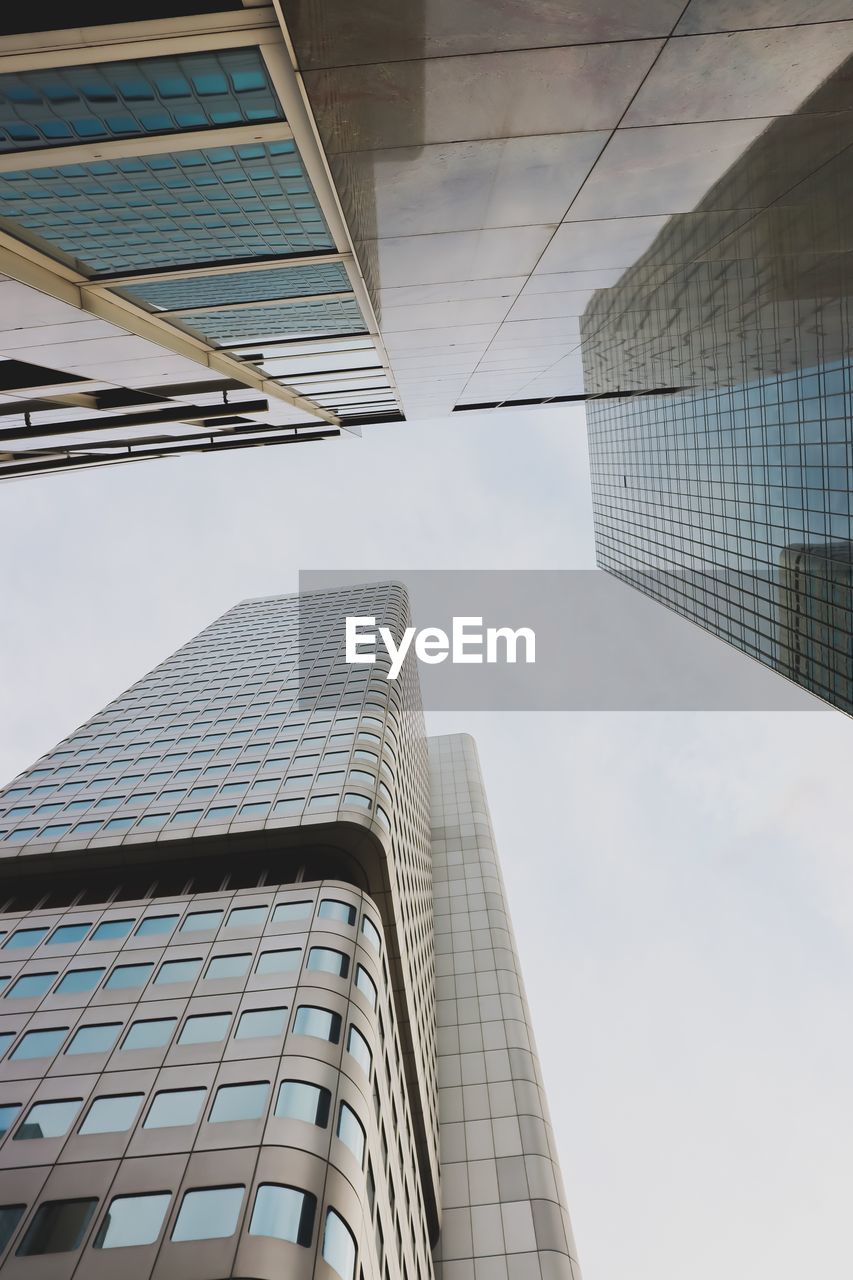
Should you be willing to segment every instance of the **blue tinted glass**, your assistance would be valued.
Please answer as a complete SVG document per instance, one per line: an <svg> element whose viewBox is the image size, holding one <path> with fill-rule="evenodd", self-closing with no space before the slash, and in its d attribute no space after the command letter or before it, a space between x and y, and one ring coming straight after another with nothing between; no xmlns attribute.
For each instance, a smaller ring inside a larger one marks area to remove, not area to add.
<svg viewBox="0 0 853 1280"><path fill-rule="evenodd" d="M292 1118L323 1127L327 1124L331 1096L328 1090L306 1082L296 1081L283 1081L280 1087L275 1107L275 1115L282 1118Z"/></svg>
<svg viewBox="0 0 853 1280"><path fill-rule="evenodd" d="M350 281L341 263L318 263L304 266L273 268L262 271L233 272L226 275L203 276L190 279L144 282L132 287L132 295L160 309L188 308L228 302L252 302L350 290Z"/></svg>
<svg viewBox="0 0 853 1280"><path fill-rule="evenodd" d="M230 1014L194 1015L187 1019L183 1027L178 1040L179 1045L221 1042L225 1038L230 1021Z"/></svg>
<svg viewBox="0 0 853 1280"><path fill-rule="evenodd" d="M322 1250L322 1256L332 1269L345 1280L354 1280L355 1271L356 1249L354 1239L351 1232L343 1220L332 1208L327 1211Z"/></svg>
<svg viewBox="0 0 853 1280"><path fill-rule="evenodd" d="M76 259L92 272L208 262L214 259L294 255L335 247L291 141L140 157L0 175L0 215L13 219L16 229L35 236Z"/></svg>
<svg viewBox="0 0 853 1280"><path fill-rule="evenodd" d="M309 953L307 969L331 974L338 976L345 977L348 972L349 961L346 955L333 949L320 947L312 947Z"/></svg>
<svg viewBox="0 0 853 1280"><path fill-rule="evenodd" d="M221 1086L218 1090L209 1117L210 1122L223 1122L239 1120L254 1120L264 1115L269 1089L268 1082Z"/></svg>
<svg viewBox="0 0 853 1280"><path fill-rule="evenodd" d="M285 1027L287 1011L286 1007L258 1010L248 1010L241 1015L235 1037L237 1039L280 1036L283 1032Z"/></svg>
<svg viewBox="0 0 853 1280"><path fill-rule="evenodd" d="M26 948L35 946L48 932L48 928L31 928L21 929L14 932L5 944L5 949Z"/></svg>
<svg viewBox="0 0 853 1280"><path fill-rule="evenodd" d="M190 959L186 960L176 960L163 963L155 979L155 985L182 983L193 981L197 977L202 963L200 959Z"/></svg>
<svg viewBox="0 0 853 1280"><path fill-rule="evenodd" d="M251 958L249 954L215 956L209 963L205 975L206 979L212 980L232 978L242 976L248 969Z"/></svg>
<svg viewBox="0 0 853 1280"><path fill-rule="evenodd" d="M48 945L73 943L83 939L91 926L89 922L84 923L67 925L58 927L48 940Z"/></svg>
<svg viewBox="0 0 853 1280"><path fill-rule="evenodd" d="M135 936L154 936L167 933L171 931L178 919L177 915L150 916L142 920L135 931Z"/></svg>
<svg viewBox="0 0 853 1280"><path fill-rule="evenodd" d="M304 919L310 916L314 903L310 901L283 902L276 906L273 913L273 923L287 922Z"/></svg>
<svg viewBox="0 0 853 1280"><path fill-rule="evenodd" d="M212 312L198 312L184 318L186 324L208 339L226 345L261 339L271 340L279 335L288 338L362 334L367 330L355 300L322 300L281 306L262 306Z"/></svg>
<svg viewBox="0 0 853 1280"><path fill-rule="evenodd" d="M188 914L181 925L181 931L197 931L217 929L223 915L223 911L209 911L207 912L193 912Z"/></svg>
<svg viewBox="0 0 853 1280"><path fill-rule="evenodd" d="M14 1136L15 1141L65 1136L71 1126L82 1104L82 1099L78 1099L45 1102L34 1105L29 1111L24 1122L20 1126Z"/></svg>
<svg viewBox="0 0 853 1280"><path fill-rule="evenodd" d="M144 1128L170 1127L195 1124L206 1093L206 1088L198 1088L162 1091L156 1095L143 1124Z"/></svg>
<svg viewBox="0 0 853 1280"><path fill-rule="evenodd" d="M144 985L153 967L152 963L143 963L141 964L119 966L112 971L105 984L106 988L113 989L135 988Z"/></svg>
<svg viewBox="0 0 853 1280"><path fill-rule="evenodd" d="M31 998L40 996L46 993L49 989L57 975L54 973L25 974L17 979L6 993L6 998Z"/></svg>
<svg viewBox="0 0 853 1280"><path fill-rule="evenodd" d="M124 938L130 931L135 919L125 919L104 921L97 926L92 935L92 941L100 941Z"/></svg>
<svg viewBox="0 0 853 1280"><path fill-rule="evenodd" d="M122 1050L134 1050L161 1047L168 1043L171 1038L177 1019L172 1018L142 1020L133 1023L122 1045Z"/></svg>
<svg viewBox="0 0 853 1280"><path fill-rule="evenodd" d="M121 1023L81 1027L74 1035L66 1050L66 1054L101 1053L109 1051L115 1043L121 1028Z"/></svg>
<svg viewBox="0 0 853 1280"><path fill-rule="evenodd" d="M266 920L267 906L249 906L233 909L228 916L227 927L243 927L261 924Z"/></svg>
<svg viewBox="0 0 853 1280"><path fill-rule="evenodd" d="M282 114L259 53L255 49L183 54L175 57L102 64L97 67L70 67L45 71L28 71L0 76L0 152L24 146L35 148L82 140L145 135L187 127L204 128L223 123L247 123L280 119Z"/></svg>
<svg viewBox="0 0 853 1280"><path fill-rule="evenodd" d="M70 971L63 976L56 988L56 995L66 995L74 993L90 991L95 988L104 972L104 968L91 968Z"/></svg>
<svg viewBox="0 0 853 1280"><path fill-rule="evenodd" d="M4 1104L0 1106L0 1136L3 1136L9 1129L14 1122L21 1109L21 1104Z"/></svg>
<svg viewBox="0 0 853 1280"><path fill-rule="evenodd" d="M144 1095L139 1094L107 1096L95 1099L78 1131L81 1134L97 1134L111 1132L126 1132L134 1122Z"/></svg>
<svg viewBox="0 0 853 1280"><path fill-rule="evenodd" d="M12 1060L51 1057L57 1052L68 1029L68 1027L31 1031L26 1033L11 1054Z"/></svg>
<svg viewBox="0 0 853 1280"><path fill-rule="evenodd" d="M109 1210L95 1239L94 1247L101 1249L146 1245L152 1243L158 1238L171 1198L169 1191L157 1193L115 1197L111 1202Z"/></svg>
<svg viewBox="0 0 853 1280"><path fill-rule="evenodd" d="M332 919L347 925L354 925L356 917L356 910L354 906L337 900L323 899L320 904L318 914L320 918Z"/></svg>
<svg viewBox="0 0 853 1280"><path fill-rule="evenodd" d="M256 966L256 973L263 975L295 971L299 969L301 958L301 949L293 949L265 951L261 953Z"/></svg>
<svg viewBox="0 0 853 1280"><path fill-rule="evenodd" d="M211 1239L232 1236L236 1229L244 1193L244 1187L231 1187L194 1190L186 1193L171 1237L173 1241Z"/></svg>
<svg viewBox="0 0 853 1280"><path fill-rule="evenodd" d="M316 1202L315 1197L298 1189L272 1184L261 1184L258 1189L249 1229L249 1234L273 1237L308 1247L311 1243Z"/></svg>
<svg viewBox="0 0 853 1280"><path fill-rule="evenodd" d="M337 1043L340 1035L340 1016L325 1009L308 1006L301 1006L297 1010L293 1028L294 1034L298 1034L317 1037Z"/></svg>

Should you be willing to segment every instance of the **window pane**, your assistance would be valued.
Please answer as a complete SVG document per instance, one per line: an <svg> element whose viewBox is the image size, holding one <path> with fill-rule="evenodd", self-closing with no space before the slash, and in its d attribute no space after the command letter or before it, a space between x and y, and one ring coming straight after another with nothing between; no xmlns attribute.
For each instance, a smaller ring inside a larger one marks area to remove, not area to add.
<svg viewBox="0 0 853 1280"><path fill-rule="evenodd" d="M195 1124L206 1093L206 1088L187 1089L163 1091L156 1094L143 1124L145 1128L168 1127Z"/></svg>
<svg viewBox="0 0 853 1280"><path fill-rule="evenodd" d="M0 1138L7 1133L13 1123L21 1110L21 1104L4 1104L0 1106Z"/></svg>
<svg viewBox="0 0 853 1280"><path fill-rule="evenodd" d="M272 1237L310 1247L312 1239L316 1200L313 1195L293 1188L272 1184L261 1184L258 1189L249 1229L250 1234Z"/></svg>
<svg viewBox="0 0 853 1280"><path fill-rule="evenodd" d="M14 932L5 944L5 948L10 949L35 947L45 936L48 932L48 927L38 928L34 927L21 929Z"/></svg>
<svg viewBox="0 0 853 1280"><path fill-rule="evenodd" d="M139 1094L106 1096L96 1098L79 1128L78 1132L83 1135L127 1131L135 1122L144 1094Z"/></svg>
<svg viewBox="0 0 853 1280"><path fill-rule="evenodd" d="M309 954L307 968L311 970L329 973L337 976L344 977L348 974L349 962L348 957L337 950L321 947L311 947Z"/></svg>
<svg viewBox="0 0 853 1280"><path fill-rule="evenodd" d="M133 965L122 965L113 969L104 986L108 989L128 989L144 985L153 967L152 962Z"/></svg>
<svg viewBox="0 0 853 1280"><path fill-rule="evenodd" d="M15 1038L15 1032L0 1032L0 1055L4 1054L6 1050Z"/></svg>
<svg viewBox="0 0 853 1280"><path fill-rule="evenodd" d="M202 963L200 959L190 959L186 960L176 960L163 963L154 981L155 985L182 983L193 981L197 977Z"/></svg>
<svg viewBox="0 0 853 1280"><path fill-rule="evenodd" d="M354 925L356 918L356 910L354 906L337 900L325 899L321 901L318 914L320 918L331 919L347 925Z"/></svg>
<svg viewBox="0 0 853 1280"><path fill-rule="evenodd" d="M215 1015L199 1015L188 1018L183 1027L177 1043L181 1045L221 1042L227 1034L231 1014L217 1014Z"/></svg>
<svg viewBox="0 0 853 1280"><path fill-rule="evenodd" d="M347 1041L347 1050L359 1064L369 1077L372 1063L372 1053L365 1038L355 1026L350 1026Z"/></svg>
<svg viewBox="0 0 853 1280"><path fill-rule="evenodd" d="M121 939L128 935L135 919L125 919L104 921L97 926L92 936L92 941L99 941Z"/></svg>
<svg viewBox="0 0 853 1280"><path fill-rule="evenodd" d="M141 1020L133 1023L122 1045L122 1050L131 1050L161 1047L169 1042L177 1021L175 1018Z"/></svg>
<svg viewBox="0 0 853 1280"><path fill-rule="evenodd" d="M83 939L91 926L90 922L84 923L61 926L56 929L48 941L48 945L74 943Z"/></svg>
<svg viewBox="0 0 853 1280"><path fill-rule="evenodd" d="M29 998L41 996L48 991L57 975L56 971L44 973L21 975L6 993L6 998Z"/></svg>
<svg viewBox="0 0 853 1280"><path fill-rule="evenodd" d="M40 1206L16 1253L20 1256L30 1256L74 1250L79 1246L98 1203L96 1198L46 1202Z"/></svg>
<svg viewBox="0 0 853 1280"><path fill-rule="evenodd" d="M373 1008L376 1009L378 994L376 986L372 979L363 966L358 965L356 975L356 986L365 996Z"/></svg>
<svg viewBox="0 0 853 1280"><path fill-rule="evenodd" d="M145 917L139 924L135 932L135 936L155 936L165 934L171 931L178 919L177 914Z"/></svg>
<svg viewBox="0 0 853 1280"><path fill-rule="evenodd" d="M91 991L96 987L106 969L98 968L72 970L65 974L57 986L55 994L65 995Z"/></svg>
<svg viewBox="0 0 853 1280"><path fill-rule="evenodd" d="M322 1253L324 1260L345 1280L354 1280L356 1253L355 1241L348 1227L343 1220L333 1209L328 1209L326 1217Z"/></svg>
<svg viewBox="0 0 853 1280"><path fill-rule="evenodd" d="M68 1029L68 1027L33 1031L27 1032L13 1051L11 1055L12 1060L51 1057L57 1052Z"/></svg>
<svg viewBox="0 0 853 1280"><path fill-rule="evenodd" d="M205 974L206 979L222 979L242 976L248 969L251 959L251 954L217 956L211 959Z"/></svg>
<svg viewBox="0 0 853 1280"><path fill-rule="evenodd" d="M301 949L276 950L261 952L256 968L256 974L268 974L298 971L301 959Z"/></svg>
<svg viewBox="0 0 853 1280"><path fill-rule="evenodd" d="M66 1050L66 1054L99 1053L108 1052L114 1045L121 1029L122 1023L114 1023L80 1027L75 1033Z"/></svg>
<svg viewBox="0 0 853 1280"><path fill-rule="evenodd" d="M268 1082L253 1083L222 1086L218 1089L209 1118L210 1122L224 1122L236 1120L252 1120L260 1118L265 1112L269 1088Z"/></svg>
<svg viewBox="0 0 853 1280"><path fill-rule="evenodd" d="M381 940L379 932L372 921L365 915L362 920L362 933L369 941L374 946L377 951L381 951Z"/></svg>
<svg viewBox="0 0 853 1280"><path fill-rule="evenodd" d="M232 1235L237 1226L245 1188L241 1186L188 1191L185 1195L171 1238L176 1241L224 1238Z"/></svg>
<svg viewBox="0 0 853 1280"><path fill-rule="evenodd" d="M289 1118L301 1120L322 1127L327 1126L331 1096L328 1090L306 1082L296 1081L283 1081L280 1086L275 1108L275 1115L281 1118Z"/></svg>
<svg viewBox="0 0 853 1280"><path fill-rule="evenodd" d="M245 927L263 923L266 919L268 906L248 906L234 909L230 912L227 923L227 927Z"/></svg>
<svg viewBox="0 0 853 1280"><path fill-rule="evenodd" d="M181 932L190 931L212 930L218 927L224 913L220 910L203 912L193 912L187 915L181 926Z"/></svg>
<svg viewBox="0 0 853 1280"><path fill-rule="evenodd" d="M297 1009L293 1030L297 1034L313 1036L338 1043L340 1036L341 1019L339 1015L324 1009L310 1006L302 1006Z"/></svg>
<svg viewBox="0 0 853 1280"><path fill-rule="evenodd" d="M152 1243L158 1238L171 1197L169 1191L151 1194L122 1196L114 1198L94 1242L94 1248L108 1248L144 1245Z"/></svg>
<svg viewBox="0 0 853 1280"><path fill-rule="evenodd" d="M360 1164L363 1158L365 1143L365 1131L354 1111L343 1101L340 1107L337 1130L337 1136L351 1149Z"/></svg>
<svg viewBox="0 0 853 1280"><path fill-rule="evenodd" d="M286 1021L287 1007L281 1007L257 1010L249 1010L243 1013L239 1022L235 1037L237 1039L279 1036L284 1032Z"/></svg>
<svg viewBox="0 0 853 1280"><path fill-rule="evenodd" d="M5 1249L25 1211L26 1205L7 1205L0 1207L0 1251Z"/></svg>
<svg viewBox="0 0 853 1280"><path fill-rule="evenodd" d="M31 1107L23 1123L19 1126L13 1140L23 1140L60 1137L68 1132L82 1104L82 1099L76 1099L38 1103Z"/></svg>

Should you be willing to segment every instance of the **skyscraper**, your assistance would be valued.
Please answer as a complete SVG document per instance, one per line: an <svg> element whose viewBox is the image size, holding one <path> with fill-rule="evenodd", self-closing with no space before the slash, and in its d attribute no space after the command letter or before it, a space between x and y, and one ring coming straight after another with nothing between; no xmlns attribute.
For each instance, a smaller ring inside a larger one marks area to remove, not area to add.
<svg viewBox="0 0 853 1280"><path fill-rule="evenodd" d="M342 617L370 611L397 632L409 618L404 589L385 585L244 602L233 608L36 763L0 794L3 896L0 1008L0 1276L64 1277L300 1278L578 1280L579 1272L475 747L465 736L425 740L416 669L410 658L397 681L344 661Z"/></svg>

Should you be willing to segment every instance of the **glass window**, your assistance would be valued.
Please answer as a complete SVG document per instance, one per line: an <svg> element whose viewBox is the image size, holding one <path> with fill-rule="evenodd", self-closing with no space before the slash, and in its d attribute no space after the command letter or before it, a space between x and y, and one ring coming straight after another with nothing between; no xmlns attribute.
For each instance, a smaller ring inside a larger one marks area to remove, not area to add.
<svg viewBox="0 0 853 1280"><path fill-rule="evenodd" d="M210 1122L222 1122L238 1120L252 1120L260 1118L265 1113L269 1087L269 1082L256 1082L221 1086L217 1091L209 1117Z"/></svg>
<svg viewBox="0 0 853 1280"><path fill-rule="evenodd" d="M286 1022L287 1007L279 1007L245 1011L240 1018L234 1039L271 1037L283 1034Z"/></svg>
<svg viewBox="0 0 853 1280"><path fill-rule="evenodd" d="M20 976L5 994L5 998L28 998L39 997L48 991L57 975L56 971L43 973L27 974Z"/></svg>
<svg viewBox="0 0 853 1280"><path fill-rule="evenodd" d="M292 949L262 951L257 963L255 972L260 975L291 972L299 969L302 953L300 948Z"/></svg>
<svg viewBox="0 0 853 1280"><path fill-rule="evenodd" d="M297 1010L293 1028L294 1034L308 1035L338 1043L340 1038L341 1022L340 1015L319 1007L305 1006L300 1006Z"/></svg>
<svg viewBox="0 0 853 1280"><path fill-rule="evenodd" d="M227 927L245 927L265 923L268 907L264 906L252 906L235 908L230 912L227 922Z"/></svg>
<svg viewBox="0 0 853 1280"><path fill-rule="evenodd" d="M326 1089L307 1082L286 1080L281 1083L275 1105L275 1113L276 1117L297 1119L321 1127L327 1127L331 1097L330 1092Z"/></svg>
<svg viewBox="0 0 853 1280"><path fill-rule="evenodd" d="M237 1227L245 1189L242 1185L229 1187L200 1189L187 1192L184 1196L171 1239L175 1241L181 1241L223 1238L233 1235Z"/></svg>
<svg viewBox="0 0 853 1280"><path fill-rule="evenodd" d="M309 952L307 967L308 970L324 972L343 977L347 976L349 969L349 959L345 954L333 949L322 947L312 947Z"/></svg>
<svg viewBox="0 0 853 1280"><path fill-rule="evenodd" d="M35 947L49 931L47 927L39 928L34 927L16 930L5 943L5 948L17 949Z"/></svg>
<svg viewBox="0 0 853 1280"><path fill-rule="evenodd" d="M310 1247L312 1239L316 1204L316 1198L307 1192L277 1184L261 1184L258 1188L249 1228L249 1234L272 1237Z"/></svg>
<svg viewBox="0 0 853 1280"><path fill-rule="evenodd" d="M362 933L377 951L381 951L381 940L379 932L370 918L365 915L362 919Z"/></svg>
<svg viewBox="0 0 853 1280"><path fill-rule="evenodd" d="M0 1207L0 1252L4 1249L9 1242L26 1209L25 1205L5 1205Z"/></svg>
<svg viewBox="0 0 853 1280"><path fill-rule="evenodd" d="M351 1025L349 1029L347 1040L347 1050L369 1077L372 1063L372 1054L366 1039L356 1027Z"/></svg>
<svg viewBox="0 0 853 1280"><path fill-rule="evenodd" d="M348 1226L336 1211L330 1208L327 1212L322 1247L322 1256L332 1269L345 1280L354 1280L355 1273L356 1253L355 1240Z"/></svg>
<svg viewBox="0 0 853 1280"><path fill-rule="evenodd" d="M162 964L154 980L155 985L182 983L194 981L201 969L201 959L188 959L167 961Z"/></svg>
<svg viewBox="0 0 853 1280"><path fill-rule="evenodd" d="M52 1138L64 1136L70 1128L82 1104L82 1098L41 1102L32 1106L14 1136L14 1141L44 1138Z"/></svg>
<svg viewBox="0 0 853 1280"><path fill-rule="evenodd" d="M180 1126L194 1124L198 1117L206 1092L205 1087L161 1091L156 1094L143 1124L144 1128L154 1128Z"/></svg>
<svg viewBox="0 0 853 1280"><path fill-rule="evenodd" d="M273 923L288 922L299 920L310 917L313 907L313 901L280 902L274 910L272 919Z"/></svg>
<svg viewBox="0 0 853 1280"><path fill-rule="evenodd" d="M48 945L60 944L65 945L81 941L86 935L91 925L90 921L84 923L64 925L57 928L48 940Z"/></svg>
<svg viewBox="0 0 853 1280"><path fill-rule="evenodd" d="M57 986L55 994L67 995L75 993L92 991L98 984L105 971L104 967L72 970L64 975Z"/></svg>
<svg viewBox="0 0 853 1280"><path fill-rule="evenodd" d="M189 1017L184 1024L177 1043L181 1045L221 1042L227 1034L231 1014L223 1014L198 1015Z"/></svg>
<svg viewBox="0 0 853 1280"><path fill-rule="evenodd" d="M178 919L178 915L161 915L147 917L141 920L135 931L135 936L142 937L163 935L171 932Z"/></svg>
<svg viewBox="0 0 853 1280"><path fill-rule="evenodd" d="M8 1131L21 1110L21 1104L4 1104L0 1105L0 1137L4 1136Z"/></svg>
<svg viewBox="0 0 853 1280"><path fill-rule="evenodd" d="M207 968L204 978L239 978L247 971L252 958L250 954L243 954L231 956L214 956Z"/></svg>
<svg viewBox="0 0 853 1280"><path fill-rule="evenodd" d="M103 921L97 926L92 935L92 941L100 941L122 939L128 935L134 923L134 918Z"/></svg>
<svg viewBox="0 0 853 1280"><path fill-rule="evenodd" d="M113 1023L87 1026L79 1028L72 1038L66 1050L66 1054L97 1053L108 1052L114 1045L121 1029L122 1023Z"/></svg>
<svg viewBox="0 0 853 1280"><path fill-rule="evenodd" d="M378 994L377 987L365 968L359 964L356 970L356 987L364 994L371 1006L375 1009L377 1004Z"/></svg>
<svg viewBox="0 0 853 1280"><path fill-rule="evenodd" d="M319 918L331 919L347 925L354 925L356 918L356 910L354 906L341 901L330 899L323 899L320 903L318 914Z"/></svg>
<svg viewBox="0 0 853 1280"><path fill-rule="evenodd" d="M107 1214L95 1238L94 1247L103 1249L151 1244L158 1238L171 1198L171 1192L158 1192L145 1194L118 1196L112 1200Z"/></svg>
<svg viewBox="0 0 853 1280"><path fill-rule="evenodd" d="M60 1047L68 1027L28 1031L22 1038L11 1054L11 1058L16 1060L41 1058L54 1056Z"/></svg>
<svg viewBox="0 0 853 1280"><path fill-rule="evenodd" d="M94 1214L98 1201L94 1197L85 1199L50 1201L40 1206L17 1251L17 1256L32 1256L76 1250L82 1242L86 1229Z"/></svg>
<svg viewBox="0 0 853 1280"><path fill-rule="evenodd" d="M167 1044L171 1038L177 1019L173 1018L162 1018L136 1021L131 1026L122 1044L122 1050L134 1050L161 1047Z"/></svg>
<svg viewBox="0 0 853 1280"><path fill-rule="evenodd" d="M345 1102L341 1102L339 1113L337 1129L337 1135L351 1150L360 1164L363 1159L366 1138L364 1128L356 1114Z"/></svg>
<svg viewBox="0 0 853 1280"><path fill-rule="evenodd" d="M107 979L105 985L105 989L127 989L141 987L147 980L153 967L152 962L129 965L121 965L114 968Z"/></svg>
<svg viewBox="0 0 853 1280"><path fill-rule="evenodd" d="M89 1109L78 1131L82 1135L98 1134L112 1132L124 1132L130 1129L136 1120L144 1094L137 1094L103 1096L96 1098Z"/></svg>
<svg viewBox="0 0 853 1280"><path fill-rule="evenodd" d="M181 932L213 930L217 929L224 913L220 910L209 911L191 912L185 918L181 926Z"/></svg>
<svg viewBox="0 0 853 1280"><path fill-rule="evenodd" d="M0 1055L4 1054L7 1049L14 1039L16 1032L0 1032Z"/></svg>

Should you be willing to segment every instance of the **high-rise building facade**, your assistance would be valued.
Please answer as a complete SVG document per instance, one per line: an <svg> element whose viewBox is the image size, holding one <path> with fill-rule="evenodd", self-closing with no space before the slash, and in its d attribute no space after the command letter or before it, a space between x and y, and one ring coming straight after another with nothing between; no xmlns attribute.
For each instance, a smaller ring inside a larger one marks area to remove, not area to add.
<svg viewBox="0 0 853 1280"><path fill-rule="evenodd" d="M0 1276L60 1280L127 1275L127 1280L310 1277L350 1280L499 1280L577 1280L580 1276L475 749L465 736L426 740L414 659L393 683L376 667L351 667L344 660L342 616L372 612L397 632L409 619L403 588L385 585L244 602L232 609L36 763L0 794L0 970Z"/></svg>
<svg viewBox="0 0 853 1280"><path fill-rule="evenodd" d="M765 122L762 133L691 211L670 219L616 285L593 296L581 324L587 389L604 397L587 403L597 558L599 565L849 713L853 708L853 616L849 569L853 558L853 386L850 254L853 238L849 149L853 136L853 102L848 60L788 116Z"/></svg>

